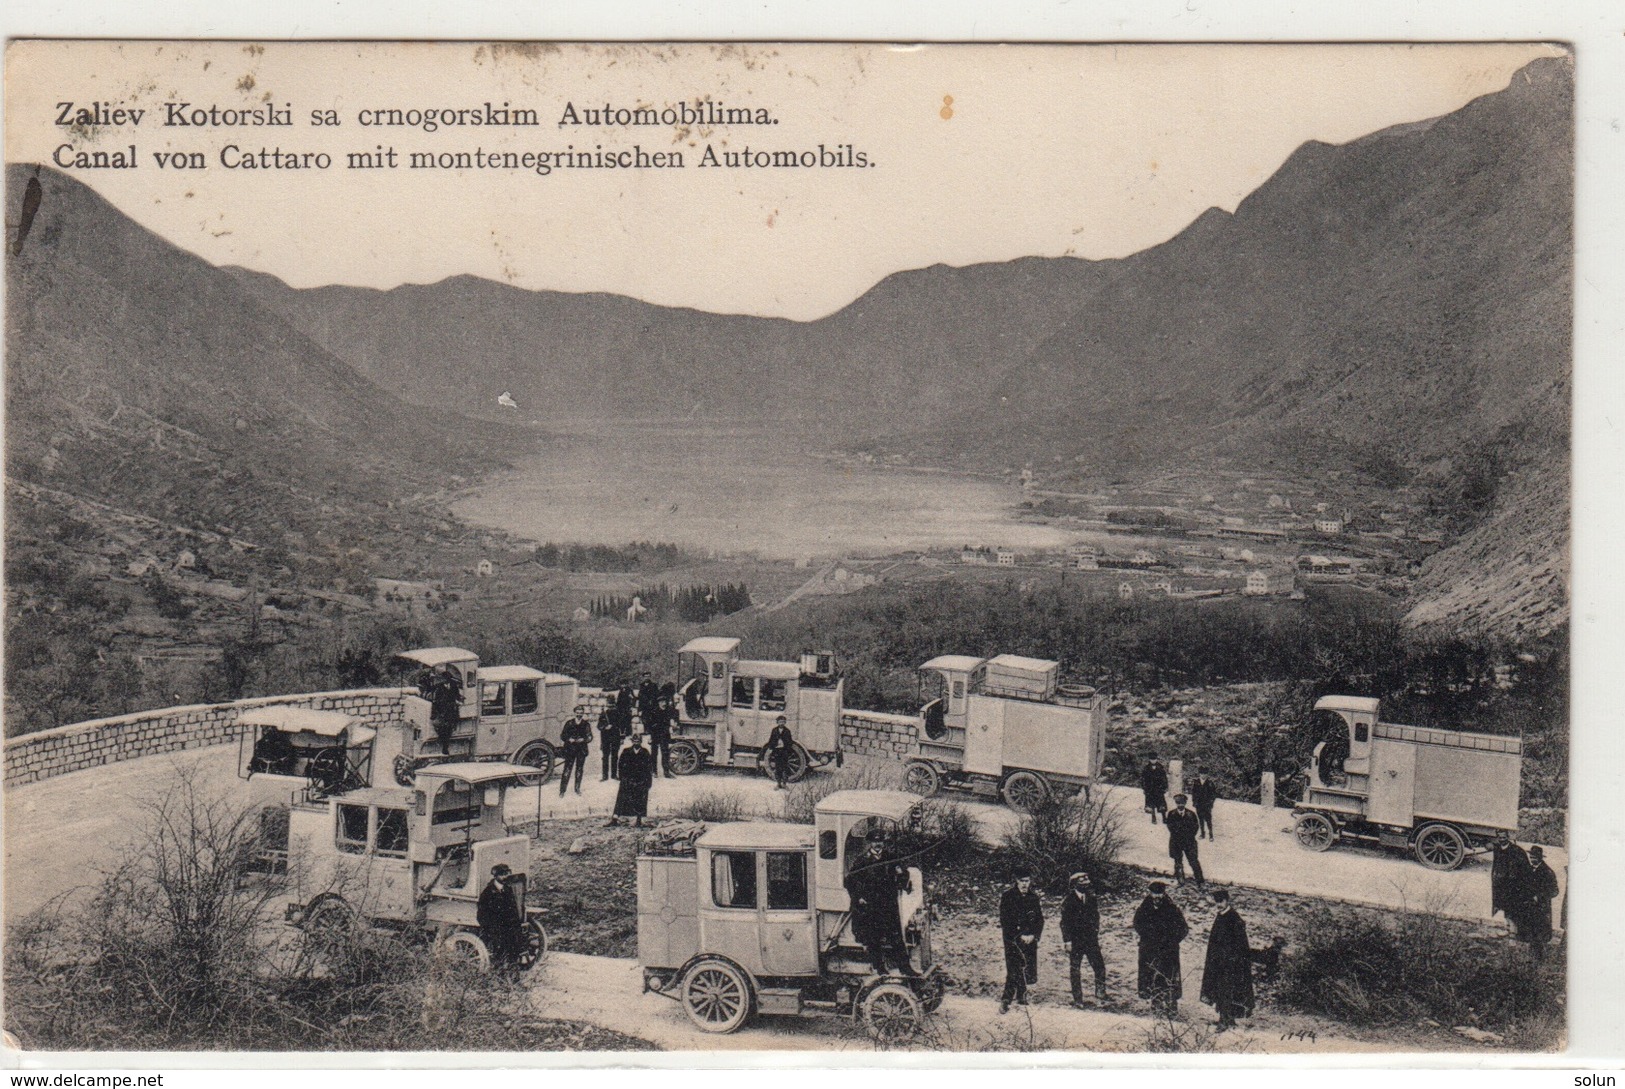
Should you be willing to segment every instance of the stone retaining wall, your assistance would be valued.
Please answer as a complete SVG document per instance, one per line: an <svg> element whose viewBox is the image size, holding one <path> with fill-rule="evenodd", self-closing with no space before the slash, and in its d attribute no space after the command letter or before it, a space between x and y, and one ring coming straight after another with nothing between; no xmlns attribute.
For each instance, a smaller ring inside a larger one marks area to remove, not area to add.
<svg viewBox="0 0 1625 1089"><path fill-rule="evenodd" d="M343 712L373 727L403 720L402 698L407 689L381 688L247 699L222 704L175 707L79 723L7 739L4 745L4 785L13 787L84 769L136 758L232 742L240 736L239 717L246 710L269 706L294 706Z"/></svg>
<svg viewBox="0 0 1625 1089"><path fill-rule="evenodd" d="M843 710L839 735L839 747L844 753L898 760L906 758L917 749L920 722L919 717L868 711Z"/></svg>

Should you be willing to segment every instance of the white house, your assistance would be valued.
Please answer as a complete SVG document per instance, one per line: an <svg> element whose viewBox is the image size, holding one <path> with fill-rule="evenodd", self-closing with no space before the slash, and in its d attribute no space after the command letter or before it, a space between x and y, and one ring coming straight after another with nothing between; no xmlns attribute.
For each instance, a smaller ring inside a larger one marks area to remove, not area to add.
<svg viewBox="0 0 1625 1089"><path fill-rule="evenodd" d="M999 548L996 554L996 562L998 566L1003 566L1012 567L1016 565L1017 555L1013 550L1005 548Z"/></svg>

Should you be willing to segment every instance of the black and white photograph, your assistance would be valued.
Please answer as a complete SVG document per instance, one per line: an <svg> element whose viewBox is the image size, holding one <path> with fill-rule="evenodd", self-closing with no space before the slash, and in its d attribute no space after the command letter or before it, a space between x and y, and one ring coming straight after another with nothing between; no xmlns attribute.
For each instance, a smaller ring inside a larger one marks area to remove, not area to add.
<svg viewBox="0 0 1625 1089"><path fill-rule="evenodd" d="M1577 50L1561 42L1241 44L552 43L12 39L5 56L3 1025L9 1052L526 1053L565 1061L639 1052L1049 1055L1249 1058L1426 1055L1492 1065L1570 1045L1569 875L1588 847L1570 820Z"/></svg>

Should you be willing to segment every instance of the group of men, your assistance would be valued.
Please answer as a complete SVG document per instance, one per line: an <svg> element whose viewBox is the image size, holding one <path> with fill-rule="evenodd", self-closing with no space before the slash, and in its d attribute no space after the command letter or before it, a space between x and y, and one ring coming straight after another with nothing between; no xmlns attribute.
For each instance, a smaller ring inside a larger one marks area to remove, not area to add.
<svg viewBox="0 0 1625 1089"><path fill-rule="evenodd" d="M631 731L629 740L616 729L605 730L602 715L598 726L603 760L602 781L618 780L616 804L609 825L618 825L622 817L630 817L639 828L647 814L648 798L655 774L654 753L644 747L645 734ZM562 763L559 792L562 798L572 787L579 796L594 727L587 719L585 705L577 705L561 733Z"/></svg>
<svg viewBox="0 0 1625 1089"><path fill-rule="evenodd" d="M1173 1017L1183 992L1180 951L1190 929L1180 908L1169 896L1166 882L1153 881L1134 915L1133 926L1139 941L1137 991L1159 1015ZM1249 944L1244 921L1234 908L1228 890L1219 889L1211 893L1217 912L1209 937L1200 998L1217 1009L1220 1031L1233 1027L1238 1018L1250 1016L1255 1005L1251 963L1269 956L1269 951L1254 951ZM1006 962L1006 979L999 1013L1007 1013L1012 1004L1029 1005L1029 988L1037 983L1038 947L1045 923L1043 908L1029 871L1021 870L1000 899L1000 919ZM1061 945L1069 960L1072 1006L1084 1009L1081 965L1087 959L1093 973L1095 999L1106 1000L1106 968L1099 941L1100 901L1088 872L1073 873L1060 912Z"/></svg>
<svg viewBox="0 0 1625 1089"><path fill-rule="evenodd" d="M1492 915L1500 913L1512 924L1519 939L1529 944L1533 959L1542 961L1552 936L1552 903L1559 890L1556 874L1545 861L1543 847L1533 845L1527 852L1502 831L1494 843L1491 875Z"/></svg>

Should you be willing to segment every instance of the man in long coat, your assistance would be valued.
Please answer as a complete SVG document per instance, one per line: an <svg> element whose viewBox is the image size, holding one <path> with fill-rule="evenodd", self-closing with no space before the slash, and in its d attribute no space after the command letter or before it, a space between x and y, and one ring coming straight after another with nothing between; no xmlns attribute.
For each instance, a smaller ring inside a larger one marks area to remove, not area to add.
<svg viewBox="0 0 1625 1089"><path fill-rule="evenodd" d="M1218 787L1207 774L1205 768L1199 768L1197 776L1188 785L1191 802L1200 823L1199 838L1204 835L1209 840L1213 840L1213 809L1218 796Z"/></svg>
<svg viewBox="0 0 1625 1089"><path fill-rule="evenodd" d="M442 667L433 684L431 700L431 721L441 748L442 755L450 755L452 738L459 719L463 685L449 665Z"/></svg>
<svg viewBox="0 0 1625 1089"><path fill-rule="evenodd" d="M1199 819L1194 812L1186 808L1187 796L1179 793L1175 797L1176 808L1165 815L1165 824L1169 837L1169 855L1173 861L1175 878L1182 884L1185 879L1184 862L1188 860L1192 869L1192 875L1199 886L1206 883L1198 855L1197 839L1199 831Z"/></svg>
<svg viewBox="0 0 1625 1089"><path fill-rule="evenodd" d="M1177 1002L1182 996L1182 976L1180 958L1180 944L1190 931L1180 908L1167 895L1167 885L1160 881L1150 882L1147 896L1134 914L1133 927L1139 937L1138 990L1140 997L1151 1000L1154 1012L1171 1017L1177 1010Z"/></svg>
<svg viewBox="0 0 1625 1089"><path fill-rule="evenodd" d="M1037 982L1038 944L1044 925L1043 912L1038 892L1033 888L1031 872L1018 870L1012 885L1002 893L1000 904L1000 920L1006 967L1006 978L999 1013L1007 1013L1013 1001L1023 1006L1029 1003L1028 987Z"/></svg>
<svg viewBox="0 0 1625 1089"><path fill-rule="evenodd" d="M903 935L899 904L899 893L911 891L912 884L907 868L887 857L884 832L873 828L867 835L864 854L851 863L843 883L848 894L853 937L864 946L876 975L886 975L888 962L896 964L898 973L909 976L917 974L911 963Z"/></svg>
<svg viewBox="0 0 1625 1089"><path fill-rule="evenodd" d="M1209 937L1200 996L1202 1001L1213 1006L1218 1014L1218 1031L1234 1028L1237 1018L1252 1016L1255 1000L1251 966L1252 954L1244 922L1231 903L1228 891L1221 889L1214 892L1213 897L1218 909Z"/></svg>
<svg viewBox="0 0 1625 1089"><path fill-rule="evenodd" d="M491 878L478 897L476 908L476 919L482 938L490 952L492 967L498 969L517 966L525 946L524 917L516 889L510 884L512 873L510 866L500 863L492 867Z"/></svg>
<svg viewBox="0 0 1625 1089"><path fill-rule="evenodd" d="M669 753L672 729L678 718L676 706L676 689L674 683L668 682L661 687L653 717L646 725L650 749L659 772L666 778L676 778L669 766Z"/></svg>
<svg viewBox="0 0 1625 1089"><path fill-rule="evenodd" d="M770 769L775 780L775 789L785 789L789 780L794 741L785 716L779 715L765 745Z"/></svg>
<svg viewBox="0 0 1625 1089"><path fill-rule="evenodd" d="M635 827L642 827L642 820L647 814L648 797L653 777L653 761L651 753L643 745L643 734L633 734L630 746L620 756L620 776L614 814L608 824L617 825L621 817L633 817Z"/></svg>
<svg viewBox="0 0 1625 1089"><path fill-rule="evenodd" d="M1080 871L1069 878L1069 890L1063 902L1060 915L1060 926L1063 948L1069 959L1072 1005L1083 1007L1081 964L1087 958L1094 973L1095 996L1099 1001L1106 998L1105 978L1106 970L1099 942L1100 909L1098 896L1093 888L1090 874Z"/></svg>
<svg viewBox="0 0 1625 1089"><path fill-rule="evenodd" d="M1520 938L1529 944L1532 956L1537 962L1542 961L1552 936L1552 902L1558 894L1559 888L1554 871L1545 863L1543 848L1535 846L1529 850L1528 867L1522 901L1514 918Z"/></svg>
<svg viewBox="0 0 1625 1089"><path fill-rule="evenodd" d="M1509 922L1515 922L1519 907L1523 901L1530 874L1530 861L1522 847L1512 840L1506 831L1500 831L1492 847L1493 857L1491 874L1492 914L1503 913Z"/></svg>
<svg viewBox="0 0 1625 1089"><path fill-rule="evenodd" d="M619 778L619 756L625 737L616 720L612 707L606 706L600 713L596 725L601 756L601 782Z"/></svg>
<svg viewBox="0 0 1625 1089"><path fill-rule="evenodd" d="M1151 815L1151 820L1154 825L1166 808L1166 796L1169 783L1167 770L1158 759L1152 757L1142 770L1141 781L1145 807Z"/></svg>

